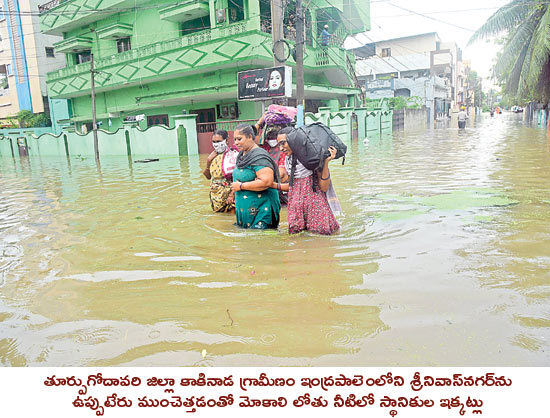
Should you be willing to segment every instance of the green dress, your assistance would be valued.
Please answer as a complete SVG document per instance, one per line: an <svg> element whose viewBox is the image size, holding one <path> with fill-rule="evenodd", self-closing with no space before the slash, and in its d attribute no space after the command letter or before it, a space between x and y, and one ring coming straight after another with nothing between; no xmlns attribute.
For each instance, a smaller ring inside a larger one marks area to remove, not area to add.
<svg viewBox="0 0 550 418"><path fill-rule="evenodd" d="M236 217L237 221L236 225L245 228L263 229L270 228L277 228L279 221L280 204L278 191L271 188L261 191L253 191L245 190L235 192ZM256 177L256 172L267 167L253 165L241 169L235 168L233 172L233 177L234 181L243 182L255 181Z"/></svg>

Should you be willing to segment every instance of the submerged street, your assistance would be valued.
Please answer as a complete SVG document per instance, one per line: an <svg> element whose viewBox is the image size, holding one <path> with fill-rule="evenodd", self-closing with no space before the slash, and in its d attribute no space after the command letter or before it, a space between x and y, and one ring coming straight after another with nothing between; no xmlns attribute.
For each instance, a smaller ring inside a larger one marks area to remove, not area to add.
<svg viewBox="0 0 550 418"><path fill-rule="evenodd" d="M68 160L64 158L0 159L0 363L13 366L168 366L191 365L236 366L266 365L367 366L546 366L550 360L550 141L547 130L523 126L520 115L506 113L490 118L486 112L460 132L455 123L426 131L393 132L393 136L372 139L351 144L344 167L337 160L331 164L331 175L345 215L340 217L341 232L333 236L289 235L284 208L279 231L243 231L234 226L234 215L211 213L207 182L201 174L207 156L168 158L143 165L120 158L102 159L99 173L93 158Z"/></svg>

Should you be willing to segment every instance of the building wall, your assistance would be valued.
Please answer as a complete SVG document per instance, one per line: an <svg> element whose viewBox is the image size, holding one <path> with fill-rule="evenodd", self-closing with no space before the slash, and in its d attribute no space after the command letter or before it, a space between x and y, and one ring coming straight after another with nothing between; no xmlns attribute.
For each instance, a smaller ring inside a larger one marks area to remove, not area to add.
<svg viewBox="0 0 550 418"><path fill-rule="evenodd" d="M376 55L382 56L382 49L387 48L391 48L391 56L398 56L407 55L435 50L438 38L436 34L427 34L422 36L418 36L385 41L376 42Z"/></svg>
<svg viewBox="0 0 550 418"><path fill-rule="evenodd" d="M53 43L61 40L59 36L44 35L40 31L40 21L38 15L38 5L44 2L41 0L14 0L9 3L20 12L8 15L13 19L3 17L0 23L0 35L2 39L0 54L0 65L10 64L12 75L8 77L10 90L0 97L0 120L16 115L20 110L31 110L35 113L45 112L45 104L47 100L46 72L64 67L65 62L64 56L60 55L55 58L46 58L45 46L53 47ZM22 42L18 44L22 46L20 56L24 58L21 64L22 71L17 72L17 65L13 48L15 39L21 31ZM8 1L0 0L3 9L8 10ZM16 24L16 29L10 28L12 24Z"/></svg>
<svg viewBox="0 0 550 418"><path fill-rule="evenodd" d="M46 80L46 75L48 72L63 68L66 63L64 54L54 53L54 57L50 57L46 56L46 47L52 48L55 43L60 41L63 37L52 35L48 35L41 32L40 25L40 20L36 13L38 10L38 6L44 4L44 0L24 0L28 5L29 9L34 13L32 17L32 33L26 34L26 38L33 38L32 41L30 39L28 48L30 56L34 58L32 64L29 64L29 71L31 75L40 74L39 80L41 96L48 96ZM27 18L25 26L31 18ZM34 42L34 47L30 45Z"/></svg>
<svg viewBox="0 0 550 418"><path fill-rule="evenodd" d="M11 75L7 75L8 84L9 88L0 90L0 119L4 119L8 116L18 112L18 102L17 91L15 87L15 77L13 71L13 66L11 48L9 35L8 22L4 15L0 15L0 35L1 39L0 44L0 66L9 66L11 69ZM4 9L4 3L0 0L0 4Z"/></svg>

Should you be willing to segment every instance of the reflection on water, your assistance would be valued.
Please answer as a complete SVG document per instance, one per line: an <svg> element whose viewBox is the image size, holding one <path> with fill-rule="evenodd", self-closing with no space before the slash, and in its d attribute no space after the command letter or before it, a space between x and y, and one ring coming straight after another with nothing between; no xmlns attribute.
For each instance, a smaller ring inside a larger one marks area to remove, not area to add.
<svg viewBox="0 0 550 418"><path fill-rule="evenodd" d="M279 231L243 231L235 228L231 216L210 213L207 181L201 177L199 158L166 159L150 164L135 164L125 158L103 160L99 173L93 159L0 159L0 362L5 365L506 365L549 365L550 311L550 141L545 131L526 128L507 115L483 120L461 132L453 128L422 132L409 132L353 144L345 166L333 162L332 176L344 210L341 232L336 236L288 235L285 210Z"/></svg>

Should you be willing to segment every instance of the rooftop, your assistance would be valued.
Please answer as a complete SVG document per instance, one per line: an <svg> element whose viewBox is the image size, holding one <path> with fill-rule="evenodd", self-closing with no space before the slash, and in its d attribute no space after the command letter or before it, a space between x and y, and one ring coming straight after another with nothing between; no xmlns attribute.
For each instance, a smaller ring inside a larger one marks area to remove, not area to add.
<svg viewBox="0 0 550 418"><path fill-rule="evenodd" d="M426 69L430 69L430 53L418 54L402 55L398 57L383 57L374 56L364 59L358 59L356 63L356 72L358 76L365 76L373 74L385 74L399 71L400 72Z"/></svg>

